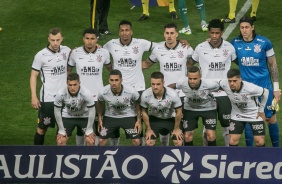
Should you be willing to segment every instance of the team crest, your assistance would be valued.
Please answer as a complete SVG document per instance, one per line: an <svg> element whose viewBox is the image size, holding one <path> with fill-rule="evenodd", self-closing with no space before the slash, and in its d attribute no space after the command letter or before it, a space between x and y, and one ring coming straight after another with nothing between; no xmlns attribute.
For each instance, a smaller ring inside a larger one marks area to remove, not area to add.
<svg viewBox="0 0 282 184"><path fill-rule="evenodd" d="M102 127L100 133L101 136L106 136L107 134L108 129L107 129L104 127Z"/></svg>
<svg viewBox="0 0 282 184"><path fill-rule="evenodd" d="M126 104L130 102L130 98L129 97L125 97L124 100L125 105Z"/></svg>
<svg viewBox="0 0 282 184"><path fill-rule="evenodd" d="M137 48L136 46L131 49L133 49L133 53L136 54L140 53L139 52L138 46Z"/></svg>
<svg viewBox="0 0 282 184"><path fill-rule="evenodd" d="M102 56L101 55L97 55L96 58L97 62L101 62L102 60Z"/></svg>
<svg viewBox="0 0 282 184"><path fill-rule="evenodd" d="M199 97L204 98L206 95L207 97L208 91L206 90L200 90L199 93Z"/></svg>
<svg viewBox="0 0 282 184"><path fill-rule="evenodd" d="M226 50L223 50L223 56L226 57L228 56L228 50L224 49Z"/></svg>
<svg viewBox="0 0 282 184"><path fill-rule="evenodd" d="M45 125L49 125L51 122L51 118L47 117L45 118L44 119L43 124Z"/></svg>
<svg viewBox="0 0 282 184"><path fill-rule="evenodd" d="M178 57L181 58L185 57L184 56L183 51L179 51L178 53Z"/></svg>
<svg viewBox="0 0 282 184"><path fill-rule="evenodd" d="M229 128L230 131L234 131L235 129L235 123L234 122L230 122L229 127Z"/></svg>
<svg viewBox="0 0 282 184"><path fill-rule="evenodd" d="M182 120L183 124L183 128L185 129L188 128L188 121L186 120Z"/></svg>
<svg viewBox="0 0 282 184"><path fill-rule="evenodd" d="M243 101L247 101L248 97L247 99L247 94L241 94L242 99Z"/></svg>
<svg viewBox="0 0 282 184"><path fill-rule="evenodd" d="M256 44L255 46L254 44L254 52L258 53L261 52L261 45Z"/></svg>
<svg viewBox="0 0 282 184"><path fill-rule="evenodd" d="M62 56L65 61L67 58L66 53L62 53Z"/></svg>

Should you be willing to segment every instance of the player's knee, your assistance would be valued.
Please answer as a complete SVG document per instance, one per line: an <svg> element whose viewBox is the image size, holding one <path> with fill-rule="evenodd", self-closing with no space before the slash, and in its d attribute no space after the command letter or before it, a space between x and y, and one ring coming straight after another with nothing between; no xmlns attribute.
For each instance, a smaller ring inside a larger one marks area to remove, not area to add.
<svg viewBox="0 0 282 184"><path fill-rule="evenodd" d="M266 118L266 122L269 124L273 124L276 123L277 119L276 121L276 115L275 114L269 118Z"/></svg>
<svg viewBox="0 0 282 184"><path fill-rule="evenodd" d="M183 145L183 141L182 140L180 141L174 140L173 143L174 141L174 146L182 146Z"/></svg>
<svg viewBox="0 0 282 184"><path fill-rule="evenodd" d="M208 130L206 134L207 136L207 140L210 141L214 141L216 138L215 131L209 130L209 132Z"/></svg>
<svg viewBox="0 0 282 184"><path fill-rule="evenodd" d="M146 142L146 146L154 146L155 144L155 140L147 140Z"/></svg>
<svg viewBox="0 0 282 184"><path fill-rule="evenodd" d="M236 138L231 135L229 138L229 144L232 145L238 145L239 141L240 140Z"/></svg>
<svg viewBox="0 0 282 184"><path fill-rule="evenodd" d="M107 139L101 139L100 137L99 142L99 146L106 146L107 142Z"/></svg>
<svg viewBox="0 0 282 184"><path fill-rule="evenodd" d="M185 142L191 142L193 139L193 132L191 131L188 131L184 132L184 138Z"/></svg>
<svg viewBox="0 0 282 184"><path fill-rule="evenodd" d="M47 128L44 129L37 127L37 133L40 135L45 135L45 134L47 130Z"/></svg>
<svg viewBox="0 0 282 184"><path fill-rule="evenodd" d="M140 139L132 139L132 145L135 146L140 146L141 142Z"/></svg>
<svg viewBox="0 0 282 184"><path fill-rule="evenodd" d="M263 136L257 136L259 137L254 137L257 148L258 147L264 146L265 142L265 141Z"/></svg>

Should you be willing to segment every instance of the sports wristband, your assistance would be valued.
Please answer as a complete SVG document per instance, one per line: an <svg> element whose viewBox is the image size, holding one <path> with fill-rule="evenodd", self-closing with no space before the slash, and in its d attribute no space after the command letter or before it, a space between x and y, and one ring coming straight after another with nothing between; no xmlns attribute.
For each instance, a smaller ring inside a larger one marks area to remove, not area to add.
<svg viewBox="0 0 282 184"><path fill-rule="evenodd" d="M279 82L273 82L273 90L275 91L279 91Z"/></svg>

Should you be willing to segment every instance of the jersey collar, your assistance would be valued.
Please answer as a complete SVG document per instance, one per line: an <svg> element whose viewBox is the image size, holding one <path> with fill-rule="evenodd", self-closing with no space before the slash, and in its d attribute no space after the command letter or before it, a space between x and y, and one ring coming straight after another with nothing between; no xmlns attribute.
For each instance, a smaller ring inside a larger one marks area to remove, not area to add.
<svg viewBox="0 0 282 184"><path fill-rule="evenodd" d="M180 43L178 39L177 42L178 43L174 46L176 47L170 48L166 45L166 41L164 44L167 49L169 50L173 49L171 50L175 50Z"/></svg>
<svg viewBox="0 0 282 184"><path fill-rule="evenodd" d="M49 47L49 43L46 48L51 52L53 53L57 53L58 52L51 50ZM62 47L59 46L58 54L60 52L60 48Z"/></svg>
<svg viewBox="0 0 282 184"><path fill-rule="evenodd" d="M239 89L239 90L234 91L232 90L233 93L236 93L234 92L239 93L240 92L243 86L243 81L241 81L241 85Z"/></svg>
<svg viewBox="0 0 282 184"><path fill-rule="evenodd" d="M165 99L166 93L166 88L164 86L164 92L162 98L163 99ZM153 93L153 94L156 100L157 99L158 99L154 92Z"/></svg>
<svg viewBox="0 0 282 184"><path fill-rule="evenodd" d="M219 46L218 47L214 47L214 46L209 43L211 42L208 42L210 46L214 49L215 48L220 48L221 47L223 43L223 39L221 37L221 42Z"/></svg>
<svg viewBox="0 0 282 184"><path fill-rule="evenodd" d="M121 42L121 39L119 39L121 45L124 46L129 46L131 43L133 39L132 36L130 42L126 45Z"/></svg>
<svg viewBox="0 0 282 184"><path fill-rule="evenodd" d="M71 94L68 88L68 93L71 95L69 96L76 97L77 95L80 91L81 87L80 86L78 92L74 95Z"/></svg>
<svg viewBox="0 0 282 184"><path fill-rule="evenodd" d="M189 83L188 82L189 87L193 90L198 90L200 88L202 81L201 79L199 85L195 88L191 87Z"/></svg>
<svg viewBox="0 0 282 184"><path fill-rule="evenodd" d="M97 50L97 46L93 52L88 52L85 48L85 46L83 46L83 50L88 54L90 53L94 54Z"/></svg>
<svg viewBox="0 0 282 184"><path fill-rule="evenodd" d="M124 88L123 87L122 83L121 85L121 89L120 93L114 93L111 89L112 94L115 96L121 96L122 93Z"/></svg>

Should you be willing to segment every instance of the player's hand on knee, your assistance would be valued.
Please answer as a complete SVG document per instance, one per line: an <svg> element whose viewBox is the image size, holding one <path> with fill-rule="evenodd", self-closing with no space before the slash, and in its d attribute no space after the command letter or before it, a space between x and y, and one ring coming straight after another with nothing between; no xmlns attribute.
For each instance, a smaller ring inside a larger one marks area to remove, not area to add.
<svg viewBox="0 0 282 184"><path fill-rule="evenodd" d="M67 135L59 134L58 132L56 139L57 145L66 145L67 139L68 141L68 136Z"/></svg>
<svg viewBox="0 0 282 184"><path fill-rule="evenodd" d="M176 139L179 141L183 140L183 133L181 129L174 129L172 133L171 132L171 137L176 136Z"/></svg>
<svg viewBox="0 0 282 184"><path fill-rule="evenodd" d="M94 132L93 132L88 135L83 136L85 137L85 139L87 146L93 146L95 144L95 140L96 134L95 136Z"/></svg>

